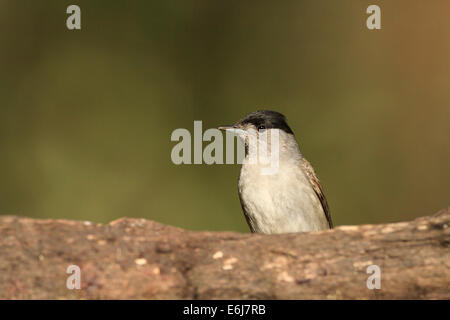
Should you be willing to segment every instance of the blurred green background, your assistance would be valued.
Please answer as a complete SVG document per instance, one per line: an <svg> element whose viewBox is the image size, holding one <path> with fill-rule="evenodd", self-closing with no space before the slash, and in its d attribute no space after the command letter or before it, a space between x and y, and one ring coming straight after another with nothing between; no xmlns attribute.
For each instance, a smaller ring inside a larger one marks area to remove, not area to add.
<svg viewBox="0 0 450 320"><path fill-rule="evenodd" d="M170 141L171 132L178 127L193 130L193 120L203 120L203 129L234 122L247 113L262 108L274 109L286 115L305 155L315 167L326 193L336 225L393 222L433 213L450 203L450 127L450 1L320 1L220 1L216 0L174 1L62 1L0 0L0 213L43 218L61 218L107 222L122 217L141 217L193 230L230 230L248 232L237 194L238 165L173 165L169 154L176 143ZM382 9L382 30L371 31L366 28L366 8L375 2ZM70 32L66 27L66 7L74 3L81 7L82 30Z"/></svg>

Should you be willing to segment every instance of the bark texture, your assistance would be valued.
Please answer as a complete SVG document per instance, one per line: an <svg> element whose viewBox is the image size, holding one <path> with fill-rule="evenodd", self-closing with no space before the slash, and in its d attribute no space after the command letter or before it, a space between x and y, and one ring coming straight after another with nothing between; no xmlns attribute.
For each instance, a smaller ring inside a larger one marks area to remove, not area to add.
<svg viewBox="0 0 450 320"><path fill-rule="evenodd" d="M450 299L450 212L448 207L434 215L407 222L376 225L342 226L329 231L299 234L270 235L242 234L227 232L192 232L142 219L120 219L104 225L87 222L59 220L41 220L11 216L0 217L0 299L273 299ZM381 272L381 289L369 290L366 285L368 265L379 265ZM81 271L81 289L67 290L66 281L69 276L66 272L69 265L78 265Z"/></svg>

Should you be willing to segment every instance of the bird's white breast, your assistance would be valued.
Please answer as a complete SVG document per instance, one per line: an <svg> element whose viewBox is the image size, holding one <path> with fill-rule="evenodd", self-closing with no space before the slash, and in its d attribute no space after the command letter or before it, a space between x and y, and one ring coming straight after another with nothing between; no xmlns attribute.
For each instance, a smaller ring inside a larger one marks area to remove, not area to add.
<svg viewBox="0 0 450 320"><path fill-rule="evenodd" d="M248 219L254 230L261 233L281 233L314 231L318 230L329 229L328 223L320 201L311 185L307 176L303 171L298 162L294 159L285 159L281 158L277 172L271 175L265 175L261 174L261 167L257 164L251 164L244 162L241 169L239 180L239 190L241 201L248 215Z"/></svg>

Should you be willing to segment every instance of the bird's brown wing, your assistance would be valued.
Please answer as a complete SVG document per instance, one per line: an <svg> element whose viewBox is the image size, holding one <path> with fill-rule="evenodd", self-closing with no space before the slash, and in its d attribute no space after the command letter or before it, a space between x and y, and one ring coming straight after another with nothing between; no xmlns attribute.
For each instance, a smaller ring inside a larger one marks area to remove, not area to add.
<svg viewBox="0 0 450 320"><path fill-rule="evenodd" d="M320 184L319 180L316 175L314 170L310 163L304 158L302 158L302 165L305 171L314 190L320 201L327 220L330 228L333 228L333 225L330 212L327 201Z"/></svg>

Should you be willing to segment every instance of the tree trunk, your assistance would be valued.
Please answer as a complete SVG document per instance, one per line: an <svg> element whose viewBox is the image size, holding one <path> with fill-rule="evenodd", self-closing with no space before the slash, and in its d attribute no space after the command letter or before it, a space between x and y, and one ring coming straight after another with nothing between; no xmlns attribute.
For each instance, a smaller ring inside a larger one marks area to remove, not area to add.
<svg viewBox="0 0 450 320"><path fill-rule="evenodd" d="M0 299L245 299L450 299L450 227L450 212L448 207L434 215L407 222L376 225L343 226L327 231L310 233L274 235L242 234L229 232L192 232L142 219L121 219L106 225L75 221L57 220L40 220L10 216L0 216ZM76 285L76 267L72 274L65 273L71 264L80 267L81 289L67 289L67 280L70 276Z"/></svg>

